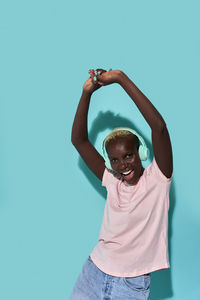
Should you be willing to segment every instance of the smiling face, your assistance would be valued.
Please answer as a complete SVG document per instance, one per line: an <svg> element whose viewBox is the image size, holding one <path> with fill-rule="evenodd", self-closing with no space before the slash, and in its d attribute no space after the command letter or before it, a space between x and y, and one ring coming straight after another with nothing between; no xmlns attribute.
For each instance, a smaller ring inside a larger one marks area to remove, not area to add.
<svg viewBox="0 0 200 300"><path fill-rule="evenodd" d="M130 185L135 185L138 181L143 173L144 169L141 163L141 161L138 154L138 150L136 146L135 140L135 136L133 135L129 135L131 136L121 137L117 137L109 142L106 146L106 150L108 154L110 161L113 170L120 174L121 174L122 179L128 183Z"/></svg>

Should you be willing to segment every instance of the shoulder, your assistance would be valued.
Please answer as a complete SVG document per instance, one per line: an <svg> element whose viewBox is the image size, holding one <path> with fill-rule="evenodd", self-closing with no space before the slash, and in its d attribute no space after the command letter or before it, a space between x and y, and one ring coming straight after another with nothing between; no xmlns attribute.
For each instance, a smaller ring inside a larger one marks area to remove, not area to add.
<svg viewBox="0 0 200 300"><path fill-rule="evenodd" d="M166 177L161 171L158 166L157 162L156 161L154 156L153 159L150 165L148 165L145 169L144 175L146 176L150 176L150 178L155 178L160 182L167 183L171 183L173 174L172 175L170 178Z"/></svg>

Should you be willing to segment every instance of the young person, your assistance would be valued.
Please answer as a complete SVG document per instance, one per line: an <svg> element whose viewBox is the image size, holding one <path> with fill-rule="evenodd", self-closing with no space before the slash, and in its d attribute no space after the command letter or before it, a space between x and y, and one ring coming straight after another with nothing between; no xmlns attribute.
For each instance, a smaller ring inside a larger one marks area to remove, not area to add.
<svg viewBox="0 0 200 300"><path fill-rule="evenodd" d="M80 300L111 299L118 300L123 299L130 300L149 299L150 289L150 276L153 271L169 268L168 247L168 226L169 192L172 178L173 166L172 149L168 130L164 120L160 114L149 100L137 87L123 71L110 69L107 73L104 69L89 70L90 78L85 82L75 117L72 129L72 142L88 166L107 189L107 199L105 207L103 220L97 244L86 261L71 293L70 300ZM105 139L103 143L103 158L88 140L87 119L89 106L92 94L101 87L113 83L120 84L131 98L151 128L154 155L152 163L144 169L141 162L147 159L149 152L144 140L134 129L121 127L113 130Z"/></svg>

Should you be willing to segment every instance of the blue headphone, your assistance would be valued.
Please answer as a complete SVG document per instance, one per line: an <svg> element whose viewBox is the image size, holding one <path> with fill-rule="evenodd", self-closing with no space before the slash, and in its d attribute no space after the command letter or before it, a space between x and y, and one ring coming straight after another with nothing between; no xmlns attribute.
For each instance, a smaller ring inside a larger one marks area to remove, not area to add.
<svg viewBox="0 0 200 300"><path fill-rule="evenodd" d="M119 128L115 128L112 132L123 130L128 131L132 133L137 136L141 144L140 144L138 152L139 156L142 161L144 161L148 159L150 153L143 138L134 130L130 128L126 127L117 127ZM102 146L103 154L105 160L105 164L108 169L113 170L111 166L110 162L105 146L105 142L108 136L104 139Z"/></svg>

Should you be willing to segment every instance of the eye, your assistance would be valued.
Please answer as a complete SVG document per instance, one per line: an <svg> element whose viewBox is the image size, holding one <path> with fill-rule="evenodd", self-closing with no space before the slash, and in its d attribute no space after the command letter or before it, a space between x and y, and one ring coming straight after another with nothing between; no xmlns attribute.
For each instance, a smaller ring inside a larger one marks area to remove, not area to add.
<svg viewBox="0 0 200 300"><path fill-rule="evenodd" d="M116 163L117 161L117 159L115 158L113 158L111 159L110 160L111 163Z"/></svg>
<svg viewBox="0 0 200 300"><path fill-rule="evenodd" d="M133 157L133 154L132 153L128 153L125 157L127 159L129 159Z"/></svg>

